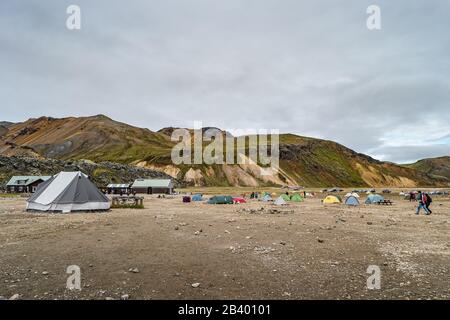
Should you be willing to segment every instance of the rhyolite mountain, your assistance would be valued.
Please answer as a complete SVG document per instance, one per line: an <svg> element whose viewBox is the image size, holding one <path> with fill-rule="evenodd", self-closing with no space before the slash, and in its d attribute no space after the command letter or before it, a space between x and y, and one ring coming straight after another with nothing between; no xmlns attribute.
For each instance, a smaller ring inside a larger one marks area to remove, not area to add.
<svg viewBox="0 0 450 320"><path fill-rule="evenodd" d="M279 135L280 147L280 172L262 176L259 164L189 165L174 165L171 160L171 150L175 144L170 136L174 128L164 128L157 132L115 121L103 115L88 117L72 117L59 119L44 117L4 126L5 130L0 136L0 155L7 156L32 157L37 159L82 160L117 163L163 172L189 185L210 186L254 186L277 185L298 185L311 187L346 186L376 187L385 186L395 187L444 186L450 185L450 176L444 168L438 171L428 170L428 165L400 165L376 160L366 155L361 154L332 141L303 137L291 134L283 134Z"/></svg>
<svg viewBox="0 0 450 320"><path fill-rule="evenodd" d="M433 179L440 180L448 180L450 183L450 156L446 156L444 157L440 157L420 160L415 163L407 165L409 167L417 170L424 173Z"/></svg>

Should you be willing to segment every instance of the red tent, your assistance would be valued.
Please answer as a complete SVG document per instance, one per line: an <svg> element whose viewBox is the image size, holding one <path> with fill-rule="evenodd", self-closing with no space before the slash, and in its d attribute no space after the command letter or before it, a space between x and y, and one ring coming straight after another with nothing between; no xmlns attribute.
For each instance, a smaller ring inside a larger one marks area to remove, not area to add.
<svg viewBox="0 0 450 320"><path fill-rule="evenodd" d="M233 203L236 204L246 203L246 200L244 198L240 197L234 197L233 199Z"/></svg>

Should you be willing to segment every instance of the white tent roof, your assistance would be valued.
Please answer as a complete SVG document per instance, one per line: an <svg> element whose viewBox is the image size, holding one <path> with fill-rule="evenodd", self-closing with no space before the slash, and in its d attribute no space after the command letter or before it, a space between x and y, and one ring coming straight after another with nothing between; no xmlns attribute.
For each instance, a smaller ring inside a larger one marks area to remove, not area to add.
<svg viewBox="0 0 450 320"><path fill-rule="evenodd" d="M80 172L61 172L55 176L55 178L49 185L45 190L45 192L43 192L33 201L36 203L47 205L53 202L65 189L73 180L81 174L87 177L87 176Z"/></svg>

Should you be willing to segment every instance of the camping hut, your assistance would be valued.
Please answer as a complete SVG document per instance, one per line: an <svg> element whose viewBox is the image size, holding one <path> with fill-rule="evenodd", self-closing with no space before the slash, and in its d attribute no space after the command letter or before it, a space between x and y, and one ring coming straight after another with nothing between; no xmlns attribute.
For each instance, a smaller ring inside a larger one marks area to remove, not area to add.
<svg viewBox="0 0 450 320"><path fill-rule="evenodd" d="M325 204L336 204L341 203L341 200L336 196L330 196L332 195L328 196L323 200L324 205Z"/></svg>
<svg viewBox="0 0 450 320"><path fill-rule="evenodd" d="M132 191L137 193L144 194L172 194L174 186L171 179L138 179L134 181L131 187Z"/></svg>
<svg viewBox="0 0 450 320"><path fill-rule="evenodd" d="M6 185L6 191L9 193L32 193L36 192L38 186L42 183L46 181L52 177L50 176L13 176Z"/></svg>
<svg viewBox="0 0 450 320"><path fill-rule="evenodd" d="M382 201L384 201L384 199L381 195L375 194L370 194L366 200L365 203L368 204L373 204L378 203Z"/></svg>
<svg viewBox="0 0 450 320"><path fill-rule="evenodd" d="M130 192L130 184L108 184L107 187L107 193L110 194L126 194Z"/></svg>
<svg viewBox="0 0 450 320"><path fill-rule="evenodd" d="M283 205L287 205L287 203L281 195L280 197L279 197L275 200L274 204L279 206Z"/></svg>
<svg viewBox="0 0 450 320"><path fill-rule="evenodd" d="M213 197L209 199L207 203L210 204L233 204L233 197L229 196L213 196Z"/></svg>
<svg viewBox="0 0 450 320"><path fill-rule="evenodd" d="M359 200L355 197L353 196L349 196L351 197L347 197L347 199L345 201L345 205L352 206L359 206L360 204Z"/></svg>
<svg viewBox="0 0 450 320"><path fill-rule="evenodd" d="M88 176L80 172L60 172L39 186L35 194L27 200L27 210L33 211L56 212L68 213L74 211L102 211L109 210L110 206L109 199L101 192L97 188L89 179Z"/></svg>
<svg viewBox="0 0 450 320"><path fill-rule="evenodd" d="M303 198L298 194L293 194L290 199L290 201L297 202L303 202Z"/></svg>

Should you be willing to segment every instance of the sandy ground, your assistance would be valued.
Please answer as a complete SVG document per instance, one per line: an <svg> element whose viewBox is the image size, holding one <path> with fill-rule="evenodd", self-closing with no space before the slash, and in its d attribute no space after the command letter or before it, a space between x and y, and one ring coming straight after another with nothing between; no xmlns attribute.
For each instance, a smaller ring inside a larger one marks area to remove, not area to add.
<svg viewBox="0 0 450 320"><path fill-rule="evenodd" d="M180 197L165 199L146 197L144 210L118 209L102 214L71 214L61 215L24 213L25 198L0 199L0 295L7 299L16 294L22 299L119 299L125 294L131 299L450 299L450 199L434 199L432 216L414 215L414 203L394 198L396 204L391 207L371 205L352 208L341 205L323 205L318 197L284 207L277 207L257 201L238 205L208 205L204 203L183 204ZM82 291L66 290L66 268L70 265L79 265L82 273ZM366 285L369 265L378 265L381 270L381 290L369 290Z"/></svg>

